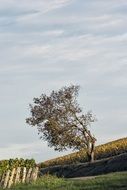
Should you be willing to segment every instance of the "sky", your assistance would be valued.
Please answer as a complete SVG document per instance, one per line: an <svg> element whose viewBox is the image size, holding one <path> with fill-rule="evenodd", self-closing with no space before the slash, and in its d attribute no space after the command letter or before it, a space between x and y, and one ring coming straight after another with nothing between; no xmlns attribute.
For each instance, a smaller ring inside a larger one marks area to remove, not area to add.
<svg viewBox="0 0 127 190"><path fill-rule="evenodd" d="M97 145L101 144L127 136L127 44L127 0L46 0L23 0L20 2L17 0L0 0L0 159L19 158L33 158L38 162L53 158L62 155L67 154L71 151L59 153L48 147L46 142L40 140L37 131L36 127L30 127L25 123L25 119L30 116L29 103L32 103L34 97L39 97L43 92L48 94L53 90L58 90L64 86L68 86L72 84L76 85L80 85L80 91L78 100L82 108L84 113L91 110L98 120L90 126L90 129L97 139Z"/></svg>

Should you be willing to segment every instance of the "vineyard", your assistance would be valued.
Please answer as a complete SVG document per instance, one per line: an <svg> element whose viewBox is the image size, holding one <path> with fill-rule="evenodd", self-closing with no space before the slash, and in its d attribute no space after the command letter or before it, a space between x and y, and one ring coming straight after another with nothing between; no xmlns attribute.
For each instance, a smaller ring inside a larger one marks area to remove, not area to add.
<svg viewBox="0 0 127 190"><path fill-rule="evenodd" d="M97 160L101 159L106 158L117 155L127 152L127 138L123 138L121 139L107 143L102 145L96 146L95 151L95 160ZM83 163L88 161L87 155L85 150L81 150L81 151L64 156L53 159L43 162L40 164L38 165L42 168L50 166L59 165L70 164Z"/></svg>
<svg viewBox="0 0 127 190"><path fill-rule="evenodd" d="M27 159L25 160L21 158L22 159L15 158L17 159L13 159L5 160L0 161L0 176L5 172L8 170L12 171L14 167L15 168L22 167L26 167L28 170L28 168L32 168L36 166L35 160L33 159Z"/></svg>
<svg viewBox="0 0 127 190"><path fill-rule="evenodd" d="M13 185L20 183L27 183L32 181L36 181L38 174L38 167L36 167L36 163L35 163L34 159L29 160L27 159L25 160L21 158L22 159L18 159L18 158L16 159L4 160L0 161L0 187L6 188L10 188Z"/></svg>

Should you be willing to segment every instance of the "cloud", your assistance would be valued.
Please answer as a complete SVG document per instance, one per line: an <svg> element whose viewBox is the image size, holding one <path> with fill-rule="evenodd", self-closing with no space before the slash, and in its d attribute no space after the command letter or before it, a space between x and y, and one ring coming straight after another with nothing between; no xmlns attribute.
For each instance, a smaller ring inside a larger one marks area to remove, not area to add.
<svg viewBox="0 0 127 190"><path fill-rule="evenodd" d="M0 160L8 159L13 158L22 158L27 159L36 158L36 162L38 163L51 158L51 156L57 157L60 156L70 153L72 151L66 151L66 153L61 153L57 152L53 153L50 151L54 149L52 149L47 147L47 144L43 142L43 143L39 141L33 141L35 142L24 144L26 143L18 144L14 144L10 146L6 147L0 148L1 155L0 156Z"/></svg>
<svg viewBox="0 0 127 190"><path fill-rule="evenodd" d="M17 1L16 0L12 0L8 1L8 0L5 1L1 0L0 15L1 18L0 19L1 32L6 31L13 31L19 28L19 31L22 31L22 27L27 27L25 28L29 27L30 23L33 24L38 23L39 25L38 21L41 20L37 18L42 17L43 17L43 15L52 11L63 7L68 5L74 1L72 0L52 0L54 1L48 0L42 0L44 1L39 0L36 2L32 0L30 1L22 1L22 4L17 3ZM25 22L27 22L27 25L25 26ZM35 20L35 23L34 22ZM15 29L14 28L15 26Z"/></svg>
<svg viewBox="0 0 127 190"><path fill-rule="evenodd" d="M22 4L17 3L17 1L15 0L1 0L1 15L6 16L10 15L11 17L14 16L19 16L23 15L25 16L40 12L41 10L41 13L45 13L51 11L55 9L60 8L69 4L74 0L52 0L42 0L44 1L39 0L36 2L33 0L29 0L27 1L23 0L22 3Z"/></svg>
<svg viewBox="0 0 127 190"><path fill-rule="evenodd" d="M1 59L0 66L0 76L1 94L0 92L1 108L0 114L1 122L1 136L0 141L2 158L20 156L31 157L32 155L38 160L43 159L43 153L49 158L55 156L53 149L46 153L46 145L41 147L41 141L39 145L36 130L28 129L25 124L25 117L29 114L28 105L32 101L33 97L38 97L42 93L49 93L52 89L56 90L65 85L76 84L82 85L79 100L82 107L87 110L91 109L97 115L98 121L92 128L93 133L98 137L98 143L102 143L111 139L115 139L126 135L126 117L127 107L126 98L127 92L126 88L127 82L127 78L126 74L127 68L127 57L126 53L127 47L127 37L126 12L121 12L127 5L127 1L121 0L120 4L118 0L106 1L94 0L90 1L74 0L53 0L23 1L19 4L16 0L1 0L0 15L0 42L0 55ZM7 139L5 143L3 139Z"/></svg>

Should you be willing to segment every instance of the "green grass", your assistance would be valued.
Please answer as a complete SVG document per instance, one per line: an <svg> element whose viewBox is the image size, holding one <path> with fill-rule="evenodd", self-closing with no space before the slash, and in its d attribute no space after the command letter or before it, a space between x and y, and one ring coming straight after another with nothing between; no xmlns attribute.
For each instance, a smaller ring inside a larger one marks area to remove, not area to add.
<svg viewBox="0 0 127 190"><path fill-rule="evenodd" d="M119 173L115 173L99 176L94 179L90 179L82 181L80 180L74 181L73 184L74 188L71 189L73 190L77 190L75 189L80 190L112 190L116 189L121 190L127 190L127 172L123 172Z"/></svg>
<svg viewBox="0 0 127 190"><path fill-rule="evenodd" d="M58 178L54 176L51 176L47 175L42 177L38 179L36 183L20 185L15 186L17 187L12 187L11 190L116 190L127 190L127 172L121 172L117 173L113 173L96 177L93 179L71 179Z"/></svg>

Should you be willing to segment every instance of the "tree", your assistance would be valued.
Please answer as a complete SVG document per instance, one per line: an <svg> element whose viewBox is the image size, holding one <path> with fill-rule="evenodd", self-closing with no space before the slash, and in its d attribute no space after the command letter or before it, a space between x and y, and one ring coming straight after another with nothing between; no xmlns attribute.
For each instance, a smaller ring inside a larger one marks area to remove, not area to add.
<svg viewBox="0 0 127 190"><path fill-rule="evenodd" d="M38 132L40 136L40 138L48 142L48 146L52 147L52 146L57 150L61 151L70 148L74 150L76 149L80 150L81 149L86 149L87 151L88 157L91 162L94 160L94 153L95 143L96 139L95 138L88 129L91 123L95 121L95 118L94 118L92 113L90 112L83 114L81 109L77 101L77 98L79 90L79 86L75 85L70 85L72 86L62 88L58 91L52 91L50 95L48 97L46 94L42 94L39 98L35 98L33 99L34 105L30 104L30 107L31 117L27 118L26 121L29 125L33 126L37 126Z"/></svg>

